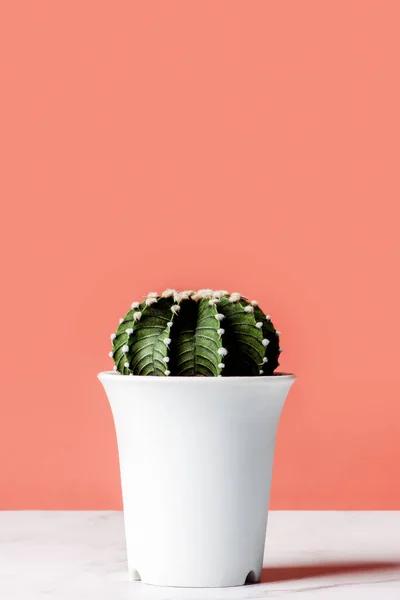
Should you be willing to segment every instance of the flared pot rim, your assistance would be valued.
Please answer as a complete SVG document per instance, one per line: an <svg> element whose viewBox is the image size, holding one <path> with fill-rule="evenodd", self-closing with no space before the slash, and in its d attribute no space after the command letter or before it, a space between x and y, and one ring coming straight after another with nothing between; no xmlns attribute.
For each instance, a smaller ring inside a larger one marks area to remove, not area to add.
<svg viewBox="0 0 400 600"><path fill-rule="evenodd" d="M186 385L196 384L196 386L201 385L209 385L213 382L219 385L227 385L228 382L259 383L263 381L270 383L274 381L277 383L285 381L287 383L290 381L294 382L296 379L296 375L292 373L274 373L273 375L251 376L208 377L204 376L170 376L166 377L146 375L124 375L114 371L103 371L98 374L99 381L113 381L115 384L117 381L132 382L141 382L156 383L162 385L169 385L173 382L180 382Z"/></svg>

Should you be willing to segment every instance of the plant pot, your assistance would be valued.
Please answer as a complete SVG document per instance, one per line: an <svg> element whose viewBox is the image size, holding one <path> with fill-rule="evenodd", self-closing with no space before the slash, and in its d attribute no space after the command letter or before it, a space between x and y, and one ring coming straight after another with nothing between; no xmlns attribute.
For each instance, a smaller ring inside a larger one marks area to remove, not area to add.
<svg viewBox="0 0 400 600"><path fill-rule="evenodd" d="M165 377L125 376L110 371L98 374L108 396L114 419L119 452L129 575L131 579L162 586L215 587L243 585L246 581L259 582L262 568L276 432L281 411L290 388L295 380L294 375L276 375L267 377Z"/></svg>

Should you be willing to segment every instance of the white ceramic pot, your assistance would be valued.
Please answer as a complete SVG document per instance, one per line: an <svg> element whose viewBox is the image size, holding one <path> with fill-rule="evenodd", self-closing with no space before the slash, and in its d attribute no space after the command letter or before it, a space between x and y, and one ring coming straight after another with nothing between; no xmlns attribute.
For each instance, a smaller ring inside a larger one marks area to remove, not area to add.
<svg viewBox="0 0 400 600"><path fill-rule="evenodd" d="M294 375L279 375L267 377L163 377L125 376L112 372L104 372L98 376L107 393L114 419L119 451L129 574L131 579L162 586L211 587L244 585L245 581L259 582L263 559L276 432L281 411L290 388L295 380Z"/></svg>

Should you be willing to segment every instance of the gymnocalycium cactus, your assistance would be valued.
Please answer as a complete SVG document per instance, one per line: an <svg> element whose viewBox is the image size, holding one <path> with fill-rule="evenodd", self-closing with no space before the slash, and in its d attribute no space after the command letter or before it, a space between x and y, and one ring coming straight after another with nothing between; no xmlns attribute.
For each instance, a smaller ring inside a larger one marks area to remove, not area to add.
<svg viewBox="0 0 400 600"><path fill-rule="evenodd" d="M111 335L113 348L109 355L115 362L114 370L124 375L163 376L248 376L271 375L279 364L279 331L275 330L269 315L265 315L256 301L249 301L239 293L230 293L224 290L216 291L205 289L196 292L191 290L180 292L168 288L160 295L154 292L149 293L143 302L134 302L125 317L121 319L117 331Z"/></svg>

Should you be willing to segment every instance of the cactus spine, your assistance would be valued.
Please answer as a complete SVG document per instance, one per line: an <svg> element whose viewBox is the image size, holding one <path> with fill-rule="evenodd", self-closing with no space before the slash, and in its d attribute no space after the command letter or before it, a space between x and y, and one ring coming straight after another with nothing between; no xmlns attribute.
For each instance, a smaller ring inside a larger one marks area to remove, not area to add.
<svg viewBox="0 0 400 600"><path fill-rule="evenodd" d="M238 293L229 294L226 290L217 291L207 290L177 292L169 288L160 295L152 291L141 303L135 301L120 323L115 334L110 335L113 346L111 354L115 364L114 369L123 375L182 376L244 376L271 375L279 364L279 333L275 329L269 316L264 314L255 301L250 302Z"/></svg>

